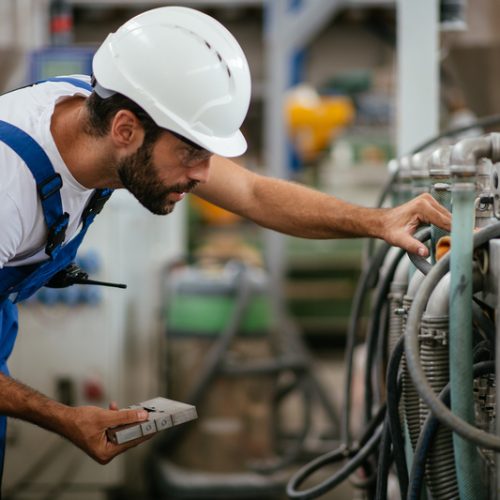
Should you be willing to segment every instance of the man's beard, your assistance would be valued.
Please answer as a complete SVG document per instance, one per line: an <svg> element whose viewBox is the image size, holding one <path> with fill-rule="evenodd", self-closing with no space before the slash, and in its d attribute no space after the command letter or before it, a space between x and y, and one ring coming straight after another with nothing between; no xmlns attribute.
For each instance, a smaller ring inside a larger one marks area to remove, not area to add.
<svg viewBox="0 0 500 500"><path fill-rule="evenodd" d="M171 213L175 206L175 202L169 201L168 196L173 193L179 193L188 192L194 188L198 183L197 181L192 181L183 185L179 184L167 187L160 182L156 174L154 166L152 162L152 145L143 145L137 150L137 152L125 158L119 162L117 170L121 181L124 187L146 208L151 212L158 215L165 215Z"/></svg>

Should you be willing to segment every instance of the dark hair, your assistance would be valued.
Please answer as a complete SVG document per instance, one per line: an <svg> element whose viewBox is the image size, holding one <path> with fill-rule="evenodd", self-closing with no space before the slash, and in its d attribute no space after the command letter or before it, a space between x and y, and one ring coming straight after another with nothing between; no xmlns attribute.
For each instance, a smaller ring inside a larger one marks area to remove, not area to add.
<svg viewBox="0 0 500 500"><path fill-rule="evenodd" d="M108 133L112 119L119 110L125 109L131 111L138 119L143 127L145 132L145 136L143 145L148 145L154 143L164 129L158 126L152 119L140 106L130 99L121 94L116 93L111 96L106 98L101 98L94 90L86 101L86 106L88 113L88 121L86 131L89 135L101 137Z"/></svg>

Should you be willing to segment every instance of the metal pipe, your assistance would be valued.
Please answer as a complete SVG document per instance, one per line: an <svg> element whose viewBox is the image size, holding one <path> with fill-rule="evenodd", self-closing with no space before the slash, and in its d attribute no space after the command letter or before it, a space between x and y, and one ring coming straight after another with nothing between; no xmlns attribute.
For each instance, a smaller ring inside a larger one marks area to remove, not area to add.
<svg viewBox="0 0 500 500"><path fill-rule="evenodd" d="M478 163L476 175L477 179L477 196L475 206L476 210L475 223L475 227L481 228L496 222L495 213L494 180L494 175L493 162L489 159L484 159Z"/></svg>
<svg viewBox="0 0 500 500"><path fill-rule="evenodd" d="M399 158L398 165L398 170L397 183L395 187L394 204L399 205L404 203L412 199L411 180L411 155L406 155Z"/></svg>
<svg viewBox="0 0 500 500"><path fill-rule="evenodd" d="M472 169L476 166L481 158L489 158L494 162L500 161L500 133L492 133L488 135L475 138L470 138L464 139L455 144L452 148L450 162L452 166L465 166Z"/></svg>
<svg viewBox="0 0 500 500"><path fill-rule="evenodd" d="M408 288L409 276L409 271L411 263L409 258L406 254L401 260L397 268L390 288L389 299L389 308L390 306L389 318L388 355L390 356L398 340L401 336L404 330L403 321L403 298Z"/></svg>
<svg viewBox="0 0 500 500"><path fill-rule="evenodd" d="M450 211L451 211L451 196L450 185L442 182L432 183L431 194L434 199ZM449 233L435 225L431 224L431 260L434 265L437 259L436 250L436 246L441 238L449 235Z"/></svg>
<svg viewBox="0 0 500 500"><path fill-rule="evenodd" d="M426 309L425 316L436 318L448 317L449 311L449 300L450 278L450 274L448 273L443 277L435 288L430 297Z"/></svg>
<svg viewBox="0 0 500 500"><path fill-rule="evenodd" d="M429 192L430 188L429 175L429 171L427 166L428 160L431 155L431 151L426 150L413 154L410 158L410 167L412 190L412 196L414 197L425 192Z"/></svg>
<svg viewBox="0 0 500 500"><path fill-rule="evenodd" d="M450 211L451 211L450 171L449 165L452 147L449 145L436 149L429 158L428 163L431 187L431 195L442 205ZM449 233L434 225L431 225L431 258L433 265L436 261L436 245L440 238L449 234Z"/></svg>
<svg viewBox="0 0 500 500"><path fill-rule="evenodd" d="M422 367L431 386L437 394L449 383L449 354L448 350L449 334L449 305L450 273L443 277L430 296L425 313L422 319L422 324L419 336ZM458 498L458 486L455 469L452 434L446 427L440 427L430 449L425 468L426 482L434 500L441 500ZM421 429L429 414L428 407L421 402L420 407L420 427Z"/></svg>
<svg viewBox="0 0 500 500"><path fill-rule="evenodd" d="M418 330L425 307L430 295L440 280L449 271L450 255L445 255L431 270L422 283L413 301L412 307L406 320L405 339L405 351L409 372L421 397L427 404L440 422L449 427L456 433L480 447L500 452L500 438L497 434L486 432L466 422L453 413L435 394L429 384L421 367L418 349ZM494 238L500 238L500 221L480 230L474 234L474 248L478 248Z"/></svg>
<svg viewBox="0 0 500 500"><path fill-rule="evenodd" d="M443 171L444 174L449 176L449 169L452 145L448 144L435 149L431 155L428 160L428 168L431 175L434 170Z"/></svg>
<svg viewBox="0 0 500 500"><path fill-rule="evenodd" d="M454 167L454 172L458 181L453 183L452 194L453 211L451 236L452 240L450 261L451 281L450 306L450 372L451 404L452 410L457 416L470 423L474 422L473 388L472 327L472 263L475 189L473 173L478 159L486 154L493 155L493 141L486 138L477 140L464 140L457 144L452 151L452 159L465 161L460 168ZM459 488L461 498L483 498L484 489L481 482L479 457L475 445L454 434L455 462Z"/></svg>

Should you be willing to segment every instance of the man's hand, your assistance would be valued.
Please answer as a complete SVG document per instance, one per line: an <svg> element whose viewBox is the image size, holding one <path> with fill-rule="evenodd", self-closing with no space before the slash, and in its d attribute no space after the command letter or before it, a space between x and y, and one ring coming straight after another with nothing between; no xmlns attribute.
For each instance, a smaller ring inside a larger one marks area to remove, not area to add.
<svg viewBox="0 0 500 500"><path fill-rule="evenodd" d="M423 257L427 257L429 252L426 246L412 236L421 225L431 223L447 231L451 230L451 214L429 194L425 193L402 205L390 209L386 209L383 213L382 227L383 233L379 236L392 245L400 247L411 253L417 254Z"/></svg>
<svg viewBox="0 0 500 500"><path fill-rule="evenodd" d="M143 442L151 436L138 439L121 445L117 445L109 441L106 434L107 428L144 421L148 419L148 414L146 410L128 409L118 411L116 403L111 403L109 410L91 406L70 407L53 400L18 381L0 373L0 414L24 420L56 433L68 439L99 463L104 464L108 462L117 455Z"/></svg>
<svg viewBox="0 0 500 500"><path fill-rule="evenodd" d="M226 158L214 156L211 161L211 172L209 181L198 186L194 193L216 205L245 217L264 227L290 235L303 238L319 239L365 237L382 238L392 245L399 246L410 252L425 256L429 253L426 247L411 236L421 224L432 223L446 230L450 228L451 215L428 194L423 194L404 205L393 208L370 208L347 202L341 199L295 183L256 174L238 165Z"/></svg>
<svg viewBox="0 0 500 500"><path fill-rule="evenodd" d="M150 436L119 445L114 444L108 439L105 431L109 428L147 420L148 414L146 410L126 409L118 411L116 404L112 403L109 410L91 406L84 406L66 409L61 435L63 435L99 463L106 464L117 455L147 440Z"/></svg>

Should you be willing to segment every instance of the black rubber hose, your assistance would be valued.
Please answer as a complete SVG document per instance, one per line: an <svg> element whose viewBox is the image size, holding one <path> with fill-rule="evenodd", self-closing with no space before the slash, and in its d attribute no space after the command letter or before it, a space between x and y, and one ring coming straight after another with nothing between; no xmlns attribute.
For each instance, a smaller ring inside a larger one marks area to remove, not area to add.
<svg viewBox="0 0 500 500"><path fill-rule="evenodd" d="M473 309L473 318L479 331L483 332L487 339L493 346L495 345L496 333L495 325L488 315L484 315L484 308L490 308L484 302L480 301L475 297L473 297L472 307ZM493 315L495 310L492 310Z"/></svg>
<svg viewBox="0 0 500 500"><path fill-rule="evenodd" d="M396 171L392 173L386 183L382 189L382 190L377 201L376 206L377 207L379 208L383 206L388 195L389 195L396 180L399 172L396 169Z"/></svg>
<svg viewBox="0 0 500 500"><path fill-rule="evenodd" d="M375 451L382 435L383 427L381 424L385 414L385 405L379 409L377 414L366 429L357 449L353 450L343 446L335 450L329 452L311 461L294 474L287 484L286 492L289 498L295 500L311 500L331 490L345 480L371 456ZM319 484L303 491L299 491L296 489L315 472L325 466L331 464L335 463L346 458L350 459L340 470Z"/></svg>
<svg viewBox="0 0 500 500"><path fill-rule="evenodd" d="M432 267L432 266L425 258L413 253L408 252L408 256L417 269L421 271L426 276ZM420 230L412 236L422 242L427 241L431 236L431 227L427 227L421 230Z"/></svg>
<svg viewBox="0 0 500 500"><path fill-rule="evenodd" d="M397 258L396 268L389 270L390 276L390 280L388 284L388 288L384 291L386 295L381 298L386 304L375 304L374 308L380 315L374 319L378 322L377 330L371 330L375 325L371 322L368 338L368 346L367 350L368 354L367 369L365 381L365 387L369 389L365 394L366 402L365 400L366 409L369 402L369 397L373 405L372 388L374 382L376 387L381 387L380 378L378 375L383 373L383 370L377 370L374 377L367 378L369 374L368 369L371 371L373 364L372 352L376 349L376 357L381 367L385 366L384 361L384 354L387 343L387 323L388 319L387 314L387 302L386 300L397 266L403 256ZM431 235L430 227L424 227L415 233L414 237L422 242L427 241ZM430 265L426 260L420 257L424 263ZM371 414L367 414L367 419L371 418ZM372 333L376 338L371 338ZM372 344L376 342L376 347ZM408 254L410 259L412 255ZM368 382L373 379L372 383Z"/></svg>
<svg viewBox="0 0 500 500"><path fill-rule="evenodd" d="M369 263L363 271L358 282L352 304L346 342L344 394L343 395L344 405L342 414L341 431L341 441L348 447L351 441L349 428L352 390L353 364L354 349L356 345L358 326L366 296L368 292L374 285L375 279L384 260L387 253L391 247L385 241L378 249L376 253Z"/></svg>
<svg viewBox="0 0 500 500"><path fill-rule="evenodd" d="M454 136L475 128L482 127L486 127L499 124L500 122L500 115L490 115L477 120L473 123L465 126L447 130L422 143L409 153L412 155L424 150L436 143L440 141L441 139Z"/></svg>
<svg viewBox="0 0 500 500"><path fill-rule="evenodd" d="M494 356L494 352L493 352L491 343L487 340L483 340L473 346L473 359L478 361L490 361Z"/></svg>
<svg viewBox="0 0 500 500"><path fill-rule="evenodd" d="M408 485L408 472L403 434L399 412L399 402L401 393L398 378L399 369L404 350L404 336L402 335L396 344L392 352L387 369L387 414L395 464L401 493L401 498L405 498Z"/></svg>
<svg viewBox="0 0 500 500"><path fill-rule="evenodd" d="M486 334L491 338L495 337L494 329L494 325L484 317L483 312L479 305L475 302L472 303L473 314L473 318L477 325L481 327ZM432 266L426 259L415 254L408 253L408 256L417 269L422 272L426 276L432 267ZM423 242L426 241L431 237L430 228L426 228L413 236ZM474 301L478 299L473 298Z"/></svg>
<svg viewBox="0 0 500 500"><path fill-rule="evenodd" d="M376 352L374 362L375 366L374 375L374 388L375 404L380 405L385 399L385 391L386 387L385 380L385 373L388 360L387 356L389 331L390 315L391 304L389 299L384 304L381 313L380 323L379 327L380 331L377 340Z"/></svg>
<svg viewBox="0 0 500 500"><path fill-rule="evenodd" d="M407 500L420 500L425 470L425 465L428 453L440 424L438 419L431 413L429 413L423 426L416 445L415 450L414 458L410 475L410 482L407 496ZM473 373L475 378L495 371L495 361L486 361L475 364L473 368ZM450 384L447 384L442 390L438 397L443 404L449 406L450 400Z"/></svg>
<svg viewBox="0 0 500 500"><path fill-rule="evenodd" d="M374 357L377 349L377 341L379 333L380 317L384 302L386 301L395 272L398 265L405 252L403 249L399 249L397 253L390 263L386 272L381 282L377 288L372 310L372 317L367 337L366 346L365 383L365 421L370 422L372 415L373 393L373 383L372 370Z"/></svg>
<svg viewBox="0 0 500 500"><path fill-rule="evenodd" d="M421 365L419 350L419 342L418 338L420 322L430 295L449 268L450 257L448 253L433 267L422 283L416 295L408 317L405 338L405 352L408 369L415 386L420 396L439 420L443 424L462 437L483 448L500 451L500 436L483 431L471 425L451 412L441 401L434 392L427 379ZM481 246L491 239L500 237L500 223L496 223L482 229L474 235L474 248Z"/></svg>
<svg viewBox="0 0 500 500"><path fill-rule="evenodd" d="M387 413L384 422L381 440L379 448L378 463L376 485L376 491L375 500L385 500L387 497L387 489L388 477L391 464L394 458L391 449L391 443L389 425L388 416Z"/></svg>

